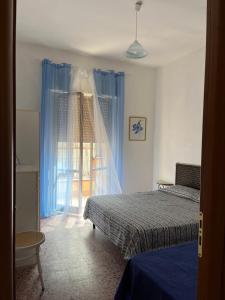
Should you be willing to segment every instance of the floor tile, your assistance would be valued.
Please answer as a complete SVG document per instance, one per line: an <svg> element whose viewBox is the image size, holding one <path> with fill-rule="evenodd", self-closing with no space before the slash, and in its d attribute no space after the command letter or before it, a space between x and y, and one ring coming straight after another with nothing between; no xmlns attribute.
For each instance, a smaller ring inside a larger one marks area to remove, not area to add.
<svg viewBox="0 0 225 300"><path fill-rule="evenodd" d="M115 291L125 266L125 262L120 254L119 249L108 240L104 236L97 228L93 231L92 224L88 221L84 221L81 216L74 215L66 216L61 215L46 219L41 221L41 230L46 234L46 242L43 244L40 256L42 264L44 283L45 281L45 291L41 299L46 300L109 300L114 298ZM33 300L40 299L41 287L38 274L37 267L18 268L16 274L16 280L17 300Z"/></svg>

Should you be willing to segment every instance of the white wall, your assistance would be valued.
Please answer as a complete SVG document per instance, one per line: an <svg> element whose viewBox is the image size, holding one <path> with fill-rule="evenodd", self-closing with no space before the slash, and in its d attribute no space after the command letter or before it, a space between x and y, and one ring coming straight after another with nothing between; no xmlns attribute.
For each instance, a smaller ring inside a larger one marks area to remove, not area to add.
<svg viewBox="0 0 225 300"><path fill-rule="evenodd" d="M154 187L157 179L162 179L174 182L175 172L175 166L176 162L180 162L197 164L201 164L201 145L202 123L204 84L205 50L201 50L167 65L157 70L157 83L154 129L154 182Z"/></svg>
<svg viewBox="0 0 225 300"><path fill-rule="evenodd" d="M39 112L31 111L17 110L16 113L16 150L20 163L33 166L36 169L38 169L39 161Z"/></svg>
<svg viewBox="0 0 225 300"><path fill-rule="evenodd" d="M36 45L21 43L17 43L17 109L27 109L36 111L40 111L41 79L41 59L48 58L54 61L70 63L75 66L91 69L93 68L112 69L119 71L124 71L126 75L125 88L125 113L124 136L124 162L125 184L125 192L143 191L151 189L152 185L153 177L153 116L155 96L155 79L156 71L153 69L132 64L124 63L117 61L76 54L72 52L54 49ZM132 142L128 141L128 119L129 115L135 115L146 116L148 120L147 125L147 138L146 142Z"/></svg>

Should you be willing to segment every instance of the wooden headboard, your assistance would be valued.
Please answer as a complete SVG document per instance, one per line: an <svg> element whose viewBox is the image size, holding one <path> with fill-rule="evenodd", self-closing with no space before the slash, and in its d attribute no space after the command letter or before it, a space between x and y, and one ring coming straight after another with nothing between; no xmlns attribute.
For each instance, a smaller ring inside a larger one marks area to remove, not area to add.
<svg viewBox="0 0 225 300"><path fill-rule="evenodd" d="M200 183L201 177L200 175L201 171L201 167L197 165L196 165L177 163L176 166L176 173L175 184L177 185L181 185L197 189L201 190L200 189Z"/></svg>

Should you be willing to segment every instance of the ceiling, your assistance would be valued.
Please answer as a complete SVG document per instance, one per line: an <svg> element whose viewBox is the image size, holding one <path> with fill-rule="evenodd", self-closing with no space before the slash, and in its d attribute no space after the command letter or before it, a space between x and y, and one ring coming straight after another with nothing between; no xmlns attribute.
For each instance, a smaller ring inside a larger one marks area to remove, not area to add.
<svg viewBox="0 0 225 300"><path fill-rule="evenodd" d="M128 0L31 0L18 0L17 17L17 39L21 41L35 43L61 49L66 49L92 55L128 61L125 57L125 51L134 39L135 23L134 0ZM149 53L148 57L134 62L146 65L154 66L158 66L166 64L178 58L205 47L206 17L206 0L145 0L143 7L139 15L139 35L138 39L144 47Z"/></svg>

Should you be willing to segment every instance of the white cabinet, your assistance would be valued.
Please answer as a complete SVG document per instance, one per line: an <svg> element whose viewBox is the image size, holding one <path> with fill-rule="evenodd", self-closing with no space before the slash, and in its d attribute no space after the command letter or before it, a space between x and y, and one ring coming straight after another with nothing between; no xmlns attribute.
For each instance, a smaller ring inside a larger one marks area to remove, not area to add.
<svg viewBox="0 0 225 300"><path fill-rule="evenodd" d="M19 165L21 166L17 166L16 179L16 232L36 230L39 230L39 172L34 167L30 166L23 166Z"/></svg>
<svg viewBox="0 0 225 300"><path fill-rule="evenodd" d="M29 231L40 231L39 202L39 172L35 167L26 165L18 165L16 172L16 232ZM34 250L16 251L16 266L24 265L28 265L33 264L35 259Z"/></svg>
<svg viewBox="0 0 225 300"><path fill-rule="evenodd" d="M16 152L19 164L16 168L16 232L27 231L35 231L40 230L39 211L39 138L39 112L37 112L26 110L16 110ZM32 251L27 251L26 253L22 251L16 253L16 261L17 265L26 265L34 262L34 257ZM25 257L25 260L19 259Z"/></svg>

